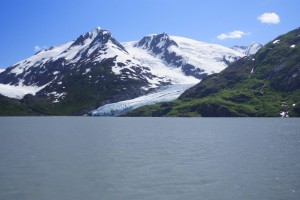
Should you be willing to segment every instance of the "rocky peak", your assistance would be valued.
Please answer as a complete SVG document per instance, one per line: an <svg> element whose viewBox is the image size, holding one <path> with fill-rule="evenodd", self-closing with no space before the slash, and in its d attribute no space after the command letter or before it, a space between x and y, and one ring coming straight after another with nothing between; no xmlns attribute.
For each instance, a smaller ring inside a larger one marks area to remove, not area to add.
<svg viewBox="0 0 300 200"><path fill-rule="evenodd" d="M124 47L114 38L113 38L111 34L108 30L102 29L99 27L97 27L92 30L86 33L79 36L73 43L70 47L75 47L73 46L81 45L81 46L86 44L89 43L89 46L93 46L97 45L98 46L102 46L110 42L112 43L124 51L128 53Z"/></svg>
<svg viewBox="0 0 300 200"><path fill-rule="evenodd" d="M88 40L90 41L88 42L97 40L95 41L102 43L100 44L104 44L108 42L108 41L111 37L111 35L109 31L102 29L99 27L96 28L86 33L81 35L75 40L71 46L82 45L84 45Z"/></svg>
<svg viewBox="0 0 300 200"><path fill-rule="evenodd" d="M171 46L173 45L177 47L178 47L178 45L175 41L170 38L168 34L164 33L160 34L158 34L150 35L146 36L142 39L136 44L136 47L140 47L148 50L155 54L159 54L163 52Z"/></svg>

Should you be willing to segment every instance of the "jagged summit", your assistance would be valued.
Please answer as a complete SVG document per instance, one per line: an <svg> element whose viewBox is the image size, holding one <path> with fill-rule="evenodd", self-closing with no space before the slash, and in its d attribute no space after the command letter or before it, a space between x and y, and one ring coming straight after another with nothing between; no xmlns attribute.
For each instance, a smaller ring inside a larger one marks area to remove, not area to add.
<svg viewBox="0 0 300 200"><path fill-rule="evenodd" d="M79 45L83 45L85 41L85 40L90 39L88 40L93 40L98 37L98 39L102 39L100 40L102 43L106 43L111 36L111 33L110 35L109 31L101 29L100 27L96 27L90 31L79 36L72 45L72 46Z"/></svg>
<svg viewBox="0 0 300 200"><path fill-rule="evenodd" d="M96 27L90 31L84 34L84 35L88 35L92 37L93 36L95 36L104 31L108 33L109 34L110 34L109 31L106 30L101 28L101 27L98 26Z"/></svg>
<svg viewBox="0 0 300 200"><path fill-rule="evenodd" d="M173 45L177 47L178 47L178 45L175 41L170 38L168 34L164 33L160 33L162 34L154 34L146 36L139 41L135 46L143 49L147 49L148 51L152 51L152 53L157 54L159 54L166 50L171 46Z"/></svg>

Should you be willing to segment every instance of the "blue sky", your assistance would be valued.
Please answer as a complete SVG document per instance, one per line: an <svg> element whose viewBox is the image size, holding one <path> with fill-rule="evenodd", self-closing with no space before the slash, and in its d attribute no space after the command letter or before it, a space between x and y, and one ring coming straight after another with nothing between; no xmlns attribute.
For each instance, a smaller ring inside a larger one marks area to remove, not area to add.
<svg viewBox="0 0 300 200"><path fill-rule="evenodd" d="M299 0L293 0L25 0L2 0L0 16L0 36L1 40L0 55L0 68L4 68L34 54L35 49L62 44L72 40L97 26L109 30L116 39L121 42L141 39L145 35L164 32L173 35L186 37L209 43L215 43L230 47L234 45L247 45L253 42L265 43L280 35L300 26ZM270 14L262 16L265 12Z"/></svg>

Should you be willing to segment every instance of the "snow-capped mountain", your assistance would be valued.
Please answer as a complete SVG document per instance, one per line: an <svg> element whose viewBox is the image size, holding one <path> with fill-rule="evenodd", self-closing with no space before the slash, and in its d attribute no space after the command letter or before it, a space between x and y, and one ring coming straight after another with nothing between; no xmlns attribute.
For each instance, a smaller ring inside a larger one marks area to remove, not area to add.
<svg viewBox="0 0 300 200"><path fill-rule="evenodd" d="M260 49L263 47L263 44L257 43L252 43L251 45L247 46L237 46L237 45L232 47L232 49L236 51L246 55L246 56L253 55Z"/></svg>
<svg viewBox="0 0 300 200"><path fill-rule="evenodd" d="M148 67L128 53L124 47L112 37L109 31L97 27L91 31L78 37L77 39L57 47L52 47L40 51L31 57L19 62L5 70L0 76L0 83L8 85L12 91L13 90L24 88L33 94L47 87L47 91L43 94L50 96L51 93L57 93L57 87L61 90L60 94L65 93L62 87L59 87L62 84L62 79L68 74L77 73L81 73L81 75L89 77L96 75L92 73L92 68L97 68L97 65L105 66L121 80L130 79L140 80L143 84L143 88L147 90L152 87L156 87L163 83L167 84L169 80L155 76L150 71ZM61 98L65 95L55 95ZM22 97L22 95L13 97ZM56 98L56 102L60 99ZM99 79L101 79L99 74Z"/></svg>
<svg viewBox="0 0 300 200"><path fill-rule="evenodd" d="M225 68L231 63L244 56L244 54L219 45L205 43L186 38L174 36L170 36L165 33L160 34L154 34L146 36L139 41L123 43L123 46L132 54L137 58L146 61L155 59L159 59L162 64L170 68L178 68L186 75L201 79L210 74L219 72Z"/></svg>
<svg viewBox="0 0 300 200"><path fill-rule="evenodd" d="M128 76L128 73L123 73L123 71L131 71L138 76L143 73L147 74L149 70L140 62L132 57L121 44L116 41L107 30L104 30L99 27L87 33L82 35L75 40L57 47L52 47L39 51L35 55L12 66L5 71L6 77L0 77L0 82L13 85L31 85L42 86L57 79L62 74L67 70L79 67L88 63L96 64L104 61L112 67L112 71L116 74L123 74L123 76ZM87 69L86 75L89 70Z"/></svg>
<svg viewBox="0 0 300 200"><path fill-rule="evenodd" d="M163 101L167 99L172 100L178 96L187 88L198 83L201 79L209 74L219 72L244 55L231 49L218 45L205 43L181 37L169 36L165 33L146 36L139 41L120 43L108 31L98 27L65 44L39 51L34 55L11 66L0 74L0 93L6 96L22 99L22 103L29 104L32 110L36 110L40 113L49 114L83 114L91 111L104 105L141 97L132 101L129 105L146 105L138 101L142 100L146 103ZM176 85L171 87L163 87L169 85ZM157 95L152 93L157 91ZM112 108L114 106L105 106Z"/></svg>

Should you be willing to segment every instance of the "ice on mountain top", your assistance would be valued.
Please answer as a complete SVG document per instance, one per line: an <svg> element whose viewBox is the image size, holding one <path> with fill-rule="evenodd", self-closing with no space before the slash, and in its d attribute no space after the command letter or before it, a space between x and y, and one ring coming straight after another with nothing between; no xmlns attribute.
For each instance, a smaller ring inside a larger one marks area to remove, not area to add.
<svg viewBox="0 0 300 200"><path fill-rule="evenodd" d="M278 40L273 41L273 44L276 44L280 42L279 38Z"/></svg>
<svg viewBox="0 0 300 200"><path fill-rule="evenodd" d="M140 48L135 47L135 46L137 42L127 42L121 44L126 48L128 52L144 64L149 68L151 73L154 75L162 78L162 81L166 82L170 79L172 84L195 84L199 82L199 80L191 76L187 76L182 73L181 69L174 67L168 65L168 64L158 57L149 53L146 49Z"/></svg>
<svg viewBox="0 0 300 200"><path fill-rule="evenodd" d="M178 45L178 47L174 46L174 45L169 47L170 51L176 53L174 54L180 55L185 59L185 63L188 63L202 70L208 74L217 73L225 69L228 65L224 62L224 58L229 60L234 61L233 57L237 59L244 56L244 54L235 51L229 48L219 45L215 44L211 44L198 41L191 39L175 36L170 36L171 39L175 41Z"/></svg>
<svg viewBox="0 0 300 200"><path fill-rule="evenodd" d="M102 31L106 31L102 29L98 26L98 27L95 28L88 32L87 34L93 35L97 35L98 34Z"/></svg>
<svg viewBox="0 0 300 200"><path fill-rule="evenodd" d="M160 34L153 34L149 36L146 36L139 41L133 43L132 48L127 46L123 44L126 48L132 49L134 48L139 49L143 49L147 50L149 54L161 60L164 64L171 68L182 67L184 71L184 66L186 66L192 70L200 72L204 74L210 74L219 72L228 66L228 62L232 62L245 55L228 48L224 47L220 45L212 44L201 42L186 38L175 36L170 36L165 33ZM140 56L135 55L136 59ZM133 54L137 52L138 51L134 51Z"/></svg>
<svg viewBox="0 0 300 200"><path fill-rule="evenodd" d="M115 40L111 39L109 31L104 30L98 27L89 32L80 36L74 41L69 42L65 44L45 50L43 50L39 53L34 55L27 59L19 62L13 66L11 66L15 68L10 72L16 75L22 74L25 71L32 67L42 67L46 63L50 61L55 61L60 59L64 59L66 64L76 63L80 60L85 56L86 60L91 58L88 57L92 54L98 56L93 58L95 62L99 62L104 59L111 58L108 56L114 57L119 54L117 50L123 51L118 45L121 45L116 43L115 44ZM98 38L95 42L96 37L101 33L104 35L109 33L109 36L104 36L106 40L99 43ZM104 53L101 53L100 48L108 50ZM128 54L125 50L123 53ZM78 43L79 45L75 45Z"/></svg>
<svg viewBox="0 0 300 200"><path fill-rule="evenodd" d="M169 47L173 45L177 46L176 42L171 39L170 38L168 34L164 33L160 34L154 34L143 37L140 41L136 42L135 46L138 47L145 49L146 49L150 52L157 55L158 54L163 53L164 50Z"/></svg>

